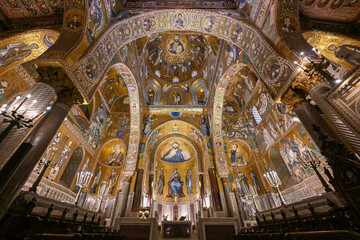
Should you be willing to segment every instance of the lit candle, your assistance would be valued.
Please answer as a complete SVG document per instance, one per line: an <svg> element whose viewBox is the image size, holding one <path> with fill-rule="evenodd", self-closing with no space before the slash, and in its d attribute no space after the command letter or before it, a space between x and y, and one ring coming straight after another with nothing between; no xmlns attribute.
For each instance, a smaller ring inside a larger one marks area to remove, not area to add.
<svg viewBox="0 0 360 240"><path fill-rule="evenodd" d="M22 116L24 116L27 111L32 108L37 101L38 100L33 100L32 104L22 113Z"/></svg>
<svg viewBox="0 0 360 240"><path fill-rule="evenodd" d="M33 121L41 115L46 113L46 111L42 112L41 112L37 115L32 118L31 121Z"/></svg>
<svg viewBox="0 0 360 240"><path fill-rule="evenodd" d="M0 112L6 112L7 108L7 104L4 104L2 107L2 111Z"/></svg>
<svg viewBox="0 0 360 240"><path fill-rule="evenodd" d="M9 105L7 109L9 109L9 110L13 108L13 107L18 101L21 97L20 96L16 96L14 100L13 98L13 100Z"/></svg>
<svg viewBox="0 0 360 240"><path fill-rule="evenodd" d="M31 94L28 94L20 104L21 105L18 105L16 109L14 111L16 112L27 100L28 99L31 97Z"/></svg>

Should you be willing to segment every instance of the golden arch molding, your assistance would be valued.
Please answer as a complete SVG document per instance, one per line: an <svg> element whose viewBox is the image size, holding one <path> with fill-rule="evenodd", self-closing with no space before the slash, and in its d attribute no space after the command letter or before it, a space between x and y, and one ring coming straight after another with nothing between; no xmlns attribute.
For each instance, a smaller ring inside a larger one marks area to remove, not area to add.
<svg viewBox="0 0 360 240"><path fill-rule="evenodd" d="M160 10L142 14L118 22L110 27L78 62L72 66L70 71L75 83L86 98L91 97L92 90L99 81L109 65L113 63L112 60L121 47L130 42L150 34L159 33L167 31L191 31L197 33L213 35L219 38L234 44L245 52L249 57L254 68L261 77L273 96L277 96L284 88L289 79L295 74L294 66L277 54L275 50L270 46L256 28L240 20L226 16L220 14L212 11L200 10ZM89 77L86 73L86 67L90 65L99 70L99 73ZM175 19L181 11L182 19ZM150 21L150 25L144 24Z"/></svg>

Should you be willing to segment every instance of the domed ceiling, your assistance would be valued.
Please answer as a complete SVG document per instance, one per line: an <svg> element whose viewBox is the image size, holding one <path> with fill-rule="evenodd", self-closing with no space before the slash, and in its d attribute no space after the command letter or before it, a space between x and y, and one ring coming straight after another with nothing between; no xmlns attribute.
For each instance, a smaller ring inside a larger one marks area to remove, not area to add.
<svg viewBox="0 0 360 240"><path fill-rule="evenodd" d="M150 70L158 79L173 83L181 83L189 80L197 76L201 71L205 64L208 46L205 37L200 35L176 34L158 34L156 35L152 35L149 40L147 46L147 65Z"/></svg>

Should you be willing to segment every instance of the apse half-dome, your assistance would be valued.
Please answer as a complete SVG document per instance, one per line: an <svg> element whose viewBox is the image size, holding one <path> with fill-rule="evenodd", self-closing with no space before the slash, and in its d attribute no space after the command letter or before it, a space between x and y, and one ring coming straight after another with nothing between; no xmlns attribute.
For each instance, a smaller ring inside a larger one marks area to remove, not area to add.
<svg viewBox="0 0 360 240"><path fill-rule="evenodd" d="M201 72L205 64L206 60L207 43L205 37L201 35L187 34L176 34L173 33L169 34L155 34L150 37L147 46L147 65L150 70L158 79L173 83L182 83L194 78Z"/></svg>

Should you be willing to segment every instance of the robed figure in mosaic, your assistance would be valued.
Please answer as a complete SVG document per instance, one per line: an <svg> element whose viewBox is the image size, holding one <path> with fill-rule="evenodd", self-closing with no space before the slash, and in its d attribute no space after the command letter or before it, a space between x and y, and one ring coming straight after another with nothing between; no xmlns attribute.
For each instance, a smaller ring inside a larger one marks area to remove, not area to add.
<svg viewBox="0 0 360 240"><path fill-rule="evenodd" d="M113 149L114 149L114 151L108 155L107 160L106 158L105 164L111 166L121 166L123 162L124 155L121 151L121 146L120 144L116 144Z"/></svg>
<svg viewBox="0 0 360 240"><path fill-rule="evenodd" d="M65 146L58 157L57 161L51 171L48 177L49 179L53 181L56 177L59 172L59 171L66 161L67 160L70 153L72 142L73 141L69 141L68 145Z"/></svg>
<svg viewBox="0 0 360 240"><path fill-rule="evenodd" d="M159 179L157 185L157 194L162 195L163 195L163 191L165 183L165 179L164 168L163 165L160 169Z"/></svg>
<svg viewBox="0 0 360 240"><path fill-rule="evenodd" d="M101 169L101 165L97 171L96 171L93 182L92 186L90 190L90 192L91 194L95 194L102 174Z"/></svg>
<svg viewBox="0 0 360 240"><path fill-rule="evenodd" d="M189 168L187 168L187 172L185 176L186 186L187 190L187 194L190 195L192 194L192 179L191 181L192 176L191 169Z"/></svg>
<svg viewBox="0 0 360 240"><path fill-rule="evenodd" d="M179 197L183 197L185 196L183 193L183 186L184 182L181 181L181 177L176 168L175 168L172 173L170 179L168 183L169 185L169 195L173 198L176 193Z"/></svg>
<svg viewBox="0 0 360 240"><path fill-rule="evenodd" d="M171 144L170 142L170 150L169 150L163 155L161 159L168 162L174 163L178 163L183 162L190 159L190 155L188 151L185 150L184 152L181 148L181 147L180 143L176 142L172 142Z"/></svg>
<svg viewBox="0 0 360 240"><path fill-rule="evenodd" d="M47 148L42 158L34 170L34 172L39 173L40 173L43 167L47 161L51 161L55 153L58 149L58 145L60 141L60 138L62 134L63 133L59 131L57 135L55 135L52 141Z"/></svg>

